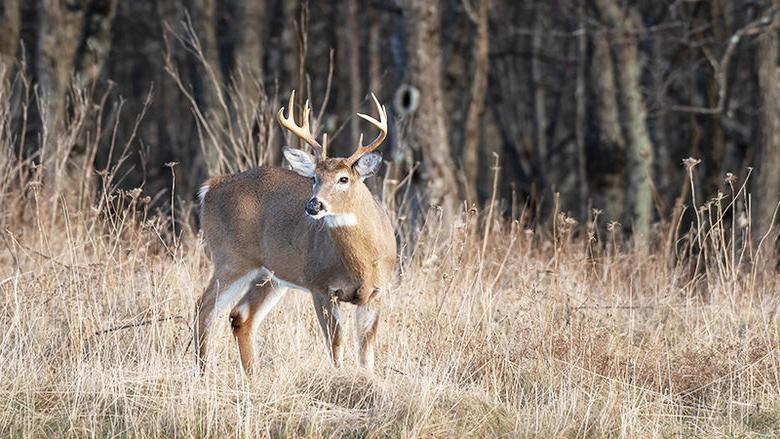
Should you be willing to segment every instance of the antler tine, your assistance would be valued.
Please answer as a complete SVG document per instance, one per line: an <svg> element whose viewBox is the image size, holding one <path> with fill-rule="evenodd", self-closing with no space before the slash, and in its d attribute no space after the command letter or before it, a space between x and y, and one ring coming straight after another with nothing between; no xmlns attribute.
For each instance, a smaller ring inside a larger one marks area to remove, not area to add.
<svg viewBox="0 0 780 439"><path fill-rule="evenodd" d="M347 164L350 166L358 160L364 155L374 150L379 147L386 137L388 132L386 107L382 106L373 92L371 95L379 114L379 120L362 113L357 113L358 116L374 125L380 131L377 137L368 145L364 146L363 143L363 134L361 133L359 138L357 150L347 159Z"/></svg>
<svg viewBox="0 0 780 439"><path fill-rule="evenodd" d="M294 103L295 89L291 93L288 105L287 117L284 116L284 107L280 108L277 117L281 125L286 128L292 133L315 149L315 154L320 159L325 159L325 150L321 144L316 140L310 130L309 123L310 107L308 99L304 107L302 124L298 125L295 121L294 110Z"/></svg>

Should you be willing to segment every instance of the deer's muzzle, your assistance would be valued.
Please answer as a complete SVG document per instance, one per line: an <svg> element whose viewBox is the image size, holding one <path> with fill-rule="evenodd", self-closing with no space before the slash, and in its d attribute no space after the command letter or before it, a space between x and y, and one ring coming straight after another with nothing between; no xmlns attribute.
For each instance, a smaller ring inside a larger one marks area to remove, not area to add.
<svg viewBox="0 0 780 439"><path fill-rule="evenodd" d="M305 208L306 213L312 216L317 216L321 212L325 210L323 203L317 198L313 196L308 202Z"/></svg>

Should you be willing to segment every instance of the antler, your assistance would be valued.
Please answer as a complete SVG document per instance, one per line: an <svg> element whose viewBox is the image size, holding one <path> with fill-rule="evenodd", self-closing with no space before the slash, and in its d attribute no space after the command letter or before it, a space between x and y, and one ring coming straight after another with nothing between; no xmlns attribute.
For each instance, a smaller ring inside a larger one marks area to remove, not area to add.
<svg viewBox="0 0 780 439"><path fill-rule="evenodd" d="M284 115L284 107L281 107L277 115L280 124L306 143L312 146L315 150L315 154L320 161L326 159L326 150L314 137L309 128L309 121L310 107L308 99L304 107L302 125L296 125L294 114L294 103L295 89L291 93L288 104L288 113L286 117Z"/></svg>
<svg viewBox="0 0 780 439"><path fill-rule="evenodd" d="M365 146L362 144L363 134L361 133L359 138L357 150L348 158L346 160L347 165L351 166L364 155L376 149L383 142L387 135L388 130L387 121L387 116L385 107L381 105L375 95L372 93L371 95L379 113L379 121L365 114L357 113L358 116L366 120L379 129L379 134L369 145Z"/></svg>

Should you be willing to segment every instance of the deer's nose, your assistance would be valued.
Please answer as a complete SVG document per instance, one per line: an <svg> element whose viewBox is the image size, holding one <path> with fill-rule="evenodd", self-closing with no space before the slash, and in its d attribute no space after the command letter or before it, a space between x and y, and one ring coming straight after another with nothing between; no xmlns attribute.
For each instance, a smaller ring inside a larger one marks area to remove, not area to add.
<svg viewBox="0 0 780 439"><path fill-rule="evenodd" d="M317 198L313 196L308 202L305 208L306 213L310 215L315 216L325 209L323 203Z"/></svg>

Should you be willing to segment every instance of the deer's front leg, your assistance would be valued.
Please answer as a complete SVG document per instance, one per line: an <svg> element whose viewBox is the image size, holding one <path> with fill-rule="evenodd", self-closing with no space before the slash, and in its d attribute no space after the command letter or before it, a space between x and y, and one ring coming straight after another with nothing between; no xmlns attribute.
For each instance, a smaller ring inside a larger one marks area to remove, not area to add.
<svg viewBox="0 0 780 439"><path fill-rule="evenodd" d="M330 294L322 293L312 292L312 296L316 314L326 340L326 342L331 362L336 367L341 367L343 364L343 351L341 327L340 323L339 304L337 300L332 299Z"/></svg>
<svg viewBox="0 0 780 439"><path fill-rule="evenodd" d="M379 318L378 301L374 300L371 305L359 305L356 310L356 330L359 347L359 359L360 365L370 371L374 369L375 344Z"/></svg>

